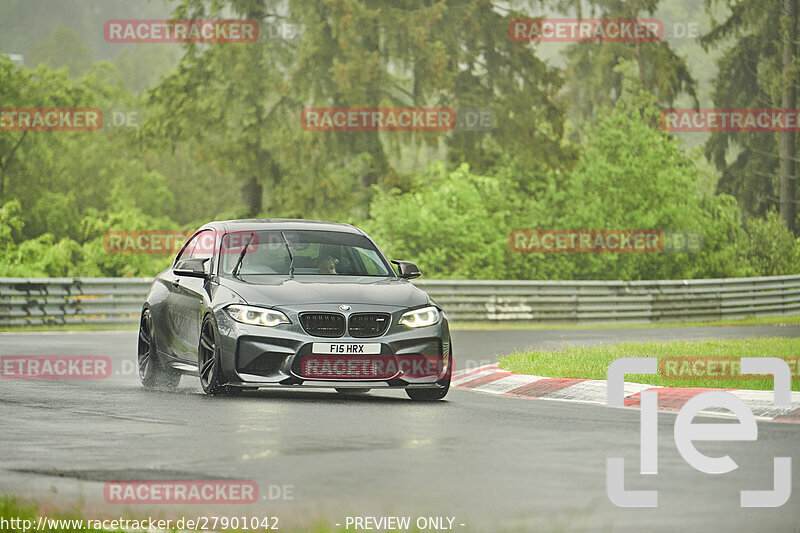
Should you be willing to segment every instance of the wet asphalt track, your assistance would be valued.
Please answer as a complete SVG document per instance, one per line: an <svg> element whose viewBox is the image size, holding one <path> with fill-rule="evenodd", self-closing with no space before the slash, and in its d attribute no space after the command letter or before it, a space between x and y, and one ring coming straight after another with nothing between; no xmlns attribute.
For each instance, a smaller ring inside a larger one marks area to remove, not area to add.
<svg viewBox="0 0 800 533"><path fill-rule="evenodd" d="M106 380L0 381L0 491L61 503L83 502L86 517L124 513L130 516L215 514L279 517L282 531L313 520L333 526L354 515L455 516L455 531L643 530L672 531L800 531L800 424L759 423L758 442L702 442L697 449L710 455L730 455L741 467L732 473L714 477L694 470L677 454L672 436L674 414L659 416L659 473L655 476L638 475L638 411L551 401L519 399L452 390L445 401L429 404L411 403L402 392L373 392L367 398L347 399L328 392L261 391L238 398L209 398L202 395L197 378L184 377L177 393L148 392L139 385L134 369L136 331L123 332L0 334L0 355L107 355L112 357L114 374ZM800 326L522 331L456 331L453 338L458 369L493 362L496 354L530 346L551 349L562 345L635 340L697 339L705 337L800 336ZM221 479L255 480L259 485L263 501L248 506L205 508L196 505L137 508L107 505L103 501L103 481L118 479ZM778 509L739 509L738 490L772 488L772 456L793 456L793 494L788 503ZM627 488L659 489L659 509L619 509L609 502L605 490L605 457L625 456ZM269 499L269 486L291 486L292 499Z"/></svg>

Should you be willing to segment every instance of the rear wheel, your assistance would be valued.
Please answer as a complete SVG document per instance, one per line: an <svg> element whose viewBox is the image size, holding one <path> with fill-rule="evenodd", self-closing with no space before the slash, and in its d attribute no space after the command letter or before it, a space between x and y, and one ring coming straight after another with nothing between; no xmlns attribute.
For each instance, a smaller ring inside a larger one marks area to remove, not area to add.
<svg viewBox="0 0 800 533"><path fill-rule="evenodd" d="M206 316L203 321L201 329L200 342L198 353L198 367L200 378L201 386L204 392L209 395L237 395L243 390L238 388L224 386L224 377L221 369L219 345L216 324L211 316Z"/></svg>
<svg viewBox="0 0 800 533"><path fill-rule="evenodd" d="M151 311L147 308L142 314L140 322L137 358L139 379L146 388L159 389L174 389L179 384L181 373L162 364L158 356L154 339L154 329Z"/></svg>

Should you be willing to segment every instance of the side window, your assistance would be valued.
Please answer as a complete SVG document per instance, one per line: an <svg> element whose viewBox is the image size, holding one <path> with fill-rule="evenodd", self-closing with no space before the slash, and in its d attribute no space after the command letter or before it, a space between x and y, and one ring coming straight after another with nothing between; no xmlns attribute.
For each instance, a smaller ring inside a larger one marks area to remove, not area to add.
<svg viewBox="0 0 800 533"><path fill-rule="evenodd" d="M181 260L195 258L210 258L213 256L214 242L214 232L210 230L206 230L195 235L183 250L176 258L176 263ZM211 268L210 261L206 263L206 272Z"/></svg>
<svg viewBox="0 0 800 533"><path fill-rule="evenodd" d="M356 248L357 251L368 275L385 275L385 269L378 267L380 261L377 255L374 251L361 248Z"/></svg>
<svg viewBox="0 0 800 533"><path fill-rule="evenodd" d="M175 259L175 263L183 259L191 258L191 253L194 247L196 246L199 234L191 238L191 239L183 249L179 253Z"/></svg>
<svg viewBox="0 0 800 533"><path fill-rule="evenodd" d="M196 243L187 258L210 258L213 256L214 246L214 232L209 229L198 234L195 239Z"/></svg>

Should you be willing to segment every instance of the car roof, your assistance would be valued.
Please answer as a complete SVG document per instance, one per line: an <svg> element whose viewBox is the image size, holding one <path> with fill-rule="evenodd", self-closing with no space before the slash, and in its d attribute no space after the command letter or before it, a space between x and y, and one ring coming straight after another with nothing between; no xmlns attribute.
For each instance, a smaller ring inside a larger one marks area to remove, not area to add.
<svg viewBox="0 0 800 533"><path fill-rule="evenodd" d="M216 221L205 224L201 229L212 229L221 230L225 232L232 231L280 230L304 230L335 231L356 234L363 234L363 232L354 226L349 224L324 221L300 219L261 218L263 219L244 219L220 221Z"/></svg>

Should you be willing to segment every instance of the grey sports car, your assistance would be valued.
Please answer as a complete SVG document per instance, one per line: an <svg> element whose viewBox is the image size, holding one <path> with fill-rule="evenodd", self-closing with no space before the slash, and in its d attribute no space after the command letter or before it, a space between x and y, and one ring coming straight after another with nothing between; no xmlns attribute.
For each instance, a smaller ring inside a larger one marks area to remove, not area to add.
<svg viewBox="0 0 800 533"><path fill-rule="evenodd" d="M341 393L360 394L375 388L402 388L413 400L439 400L448 393L453 364L451 339L446 315L427 294L407 281L421 275L414 262L389 261L365 232L351 225L307 220L253 219L212 222L202 227L187 241L169 268L156 277L147 296L141 315L138 346L138 366L141 383L148 388L176 388L183 373L197 375L206 394L232 394L263 387L332 387Z"/></svg>

